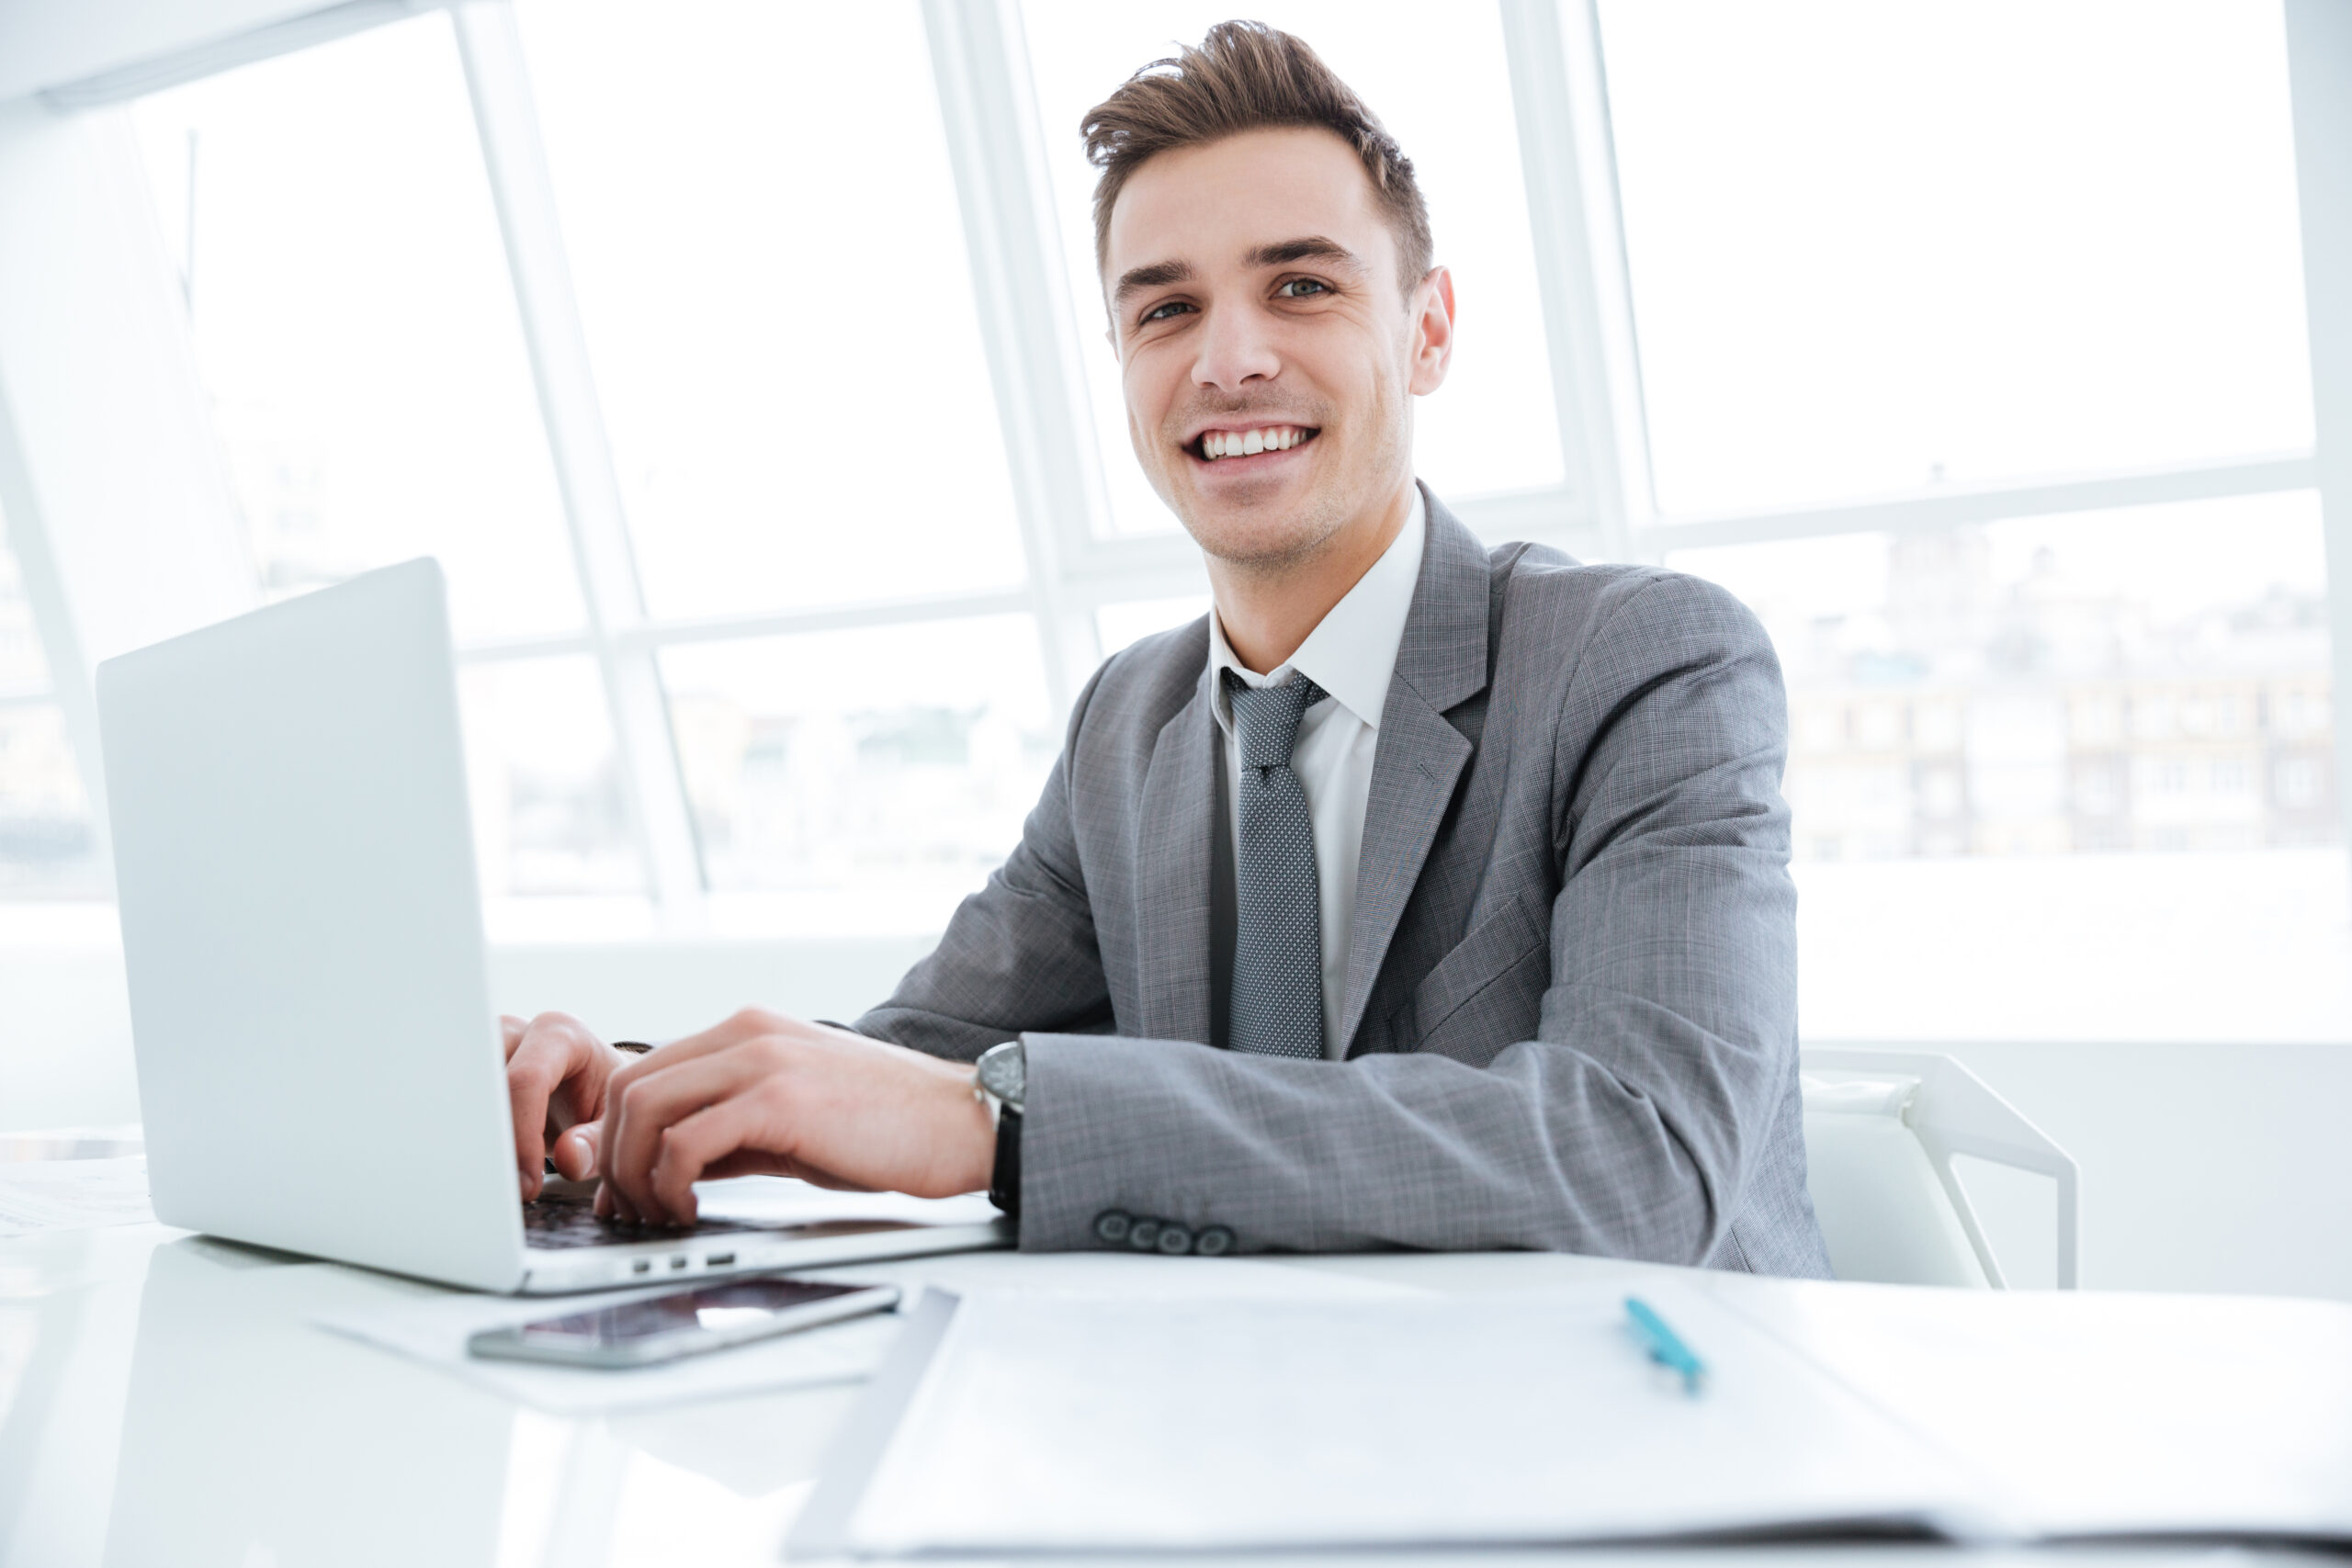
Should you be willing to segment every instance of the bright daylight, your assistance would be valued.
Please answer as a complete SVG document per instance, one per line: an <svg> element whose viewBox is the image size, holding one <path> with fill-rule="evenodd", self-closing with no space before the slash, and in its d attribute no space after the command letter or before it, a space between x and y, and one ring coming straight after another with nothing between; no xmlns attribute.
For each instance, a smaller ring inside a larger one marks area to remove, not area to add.
<svg viewBox="0 0 2352 1568"><path fill-rule="evenodd" d="M2336 0L1273 0L1240 12L1185 0L19 0L0 9L0 1564L508 1565L1665 1551L1712 1567L2003 1554L2152 1568L2188 1549L2329 1554L2352 1544L2352 738L2334 703L2352 667L2352 2Z"/></svg>

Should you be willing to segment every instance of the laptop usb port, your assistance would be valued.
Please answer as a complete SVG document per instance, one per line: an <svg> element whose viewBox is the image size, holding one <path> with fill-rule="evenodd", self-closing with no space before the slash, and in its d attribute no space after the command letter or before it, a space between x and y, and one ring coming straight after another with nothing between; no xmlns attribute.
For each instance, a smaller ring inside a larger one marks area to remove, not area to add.
<svg viewBox="0 0 2352 1568"><path fill-rule="evenodd" d="M651 1266L651 1259L639 1258L632 1263L632 1272L641 1274L650 1272Z"/></svg>
<svg viewBox="0 0 2352 1568"><path fill-rule="evenodd" d="M685 1255L673 1255L670 1260L670 1266L673 1270L682 1269L687 1267L690 1258Z"/></svg>
<svg viewBox="0 0 2352 1568"><path fill-rule="evenodd" d="M706 1267L721 1267L732 1265L735 1261L735 1254L731 1252L707 1254L704 1259Z"/></svg>

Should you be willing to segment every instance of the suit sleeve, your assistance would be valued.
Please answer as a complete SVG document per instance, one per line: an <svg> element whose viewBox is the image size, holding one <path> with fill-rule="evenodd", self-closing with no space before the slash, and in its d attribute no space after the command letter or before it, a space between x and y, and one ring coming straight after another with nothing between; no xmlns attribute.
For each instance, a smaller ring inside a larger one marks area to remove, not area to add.
<svg viewBox="0 0 2352 1568"><path fill-rule="evenodd" d="M1235 1231L1242 1249L1538 1248L1693 1264L1717 1254L1793 1081L1795 954L1787 811L1780 794L1787 712L1778 663L1760 626L1732 596L1700 581L1670 574L1626 579L1614 606L1563 658L1549 823L1560 888L1549 912L1549 976L1535 1038L1509 1043L1483 1067L1431 1053L1365 1055L1343 1064L1245 1057L1189 1043L1030 1032L1023 1148L1023 1248L1090 1247L1092 1218L1106 1207ZM1006 938L1007 962L1029 947Z"/></svg>
<svg viewBox="0 0 2352 1568"><path fill-rule="evenodd" d="M944 1057L967 1061L1028 1031L1083 1032L1105 1028L1112 1011L1070 815L1070 771L1080 727L1102 678L1099 670L1076 703L1065 746L1014 851L983 887L961 903L937 949L908 973L890 998L851 1025L858 1032Z"/></svg>

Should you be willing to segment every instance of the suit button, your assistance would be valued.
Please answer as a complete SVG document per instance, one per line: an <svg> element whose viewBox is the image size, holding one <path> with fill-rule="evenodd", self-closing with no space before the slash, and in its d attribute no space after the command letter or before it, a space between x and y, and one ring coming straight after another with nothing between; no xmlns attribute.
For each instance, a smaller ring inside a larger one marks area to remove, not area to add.
<svg viewBox="0 0 2352 1568"><path fill-rule="evenodd" d="M1127 1232L1127 1245L1133 1250L1147 1252L1155 1250L1161 1227L1159 1221L1149 1218L1139 1218L1133 1222Z"/></svg>
<svg viewBox="0 0 2352 1568"><path fill-rule="evenodd" d="M1099 1213L1093 1223L1093 1232L1097 1238L1107 1245L1115 1246L1126 1240L1132 1222L1130 1216L1123 1211L1112 1209Z"/></svg>
<svg viewBox="0 0 2352 1568"><path fill-rule="evenodd" d="M1164 1224L1159 1231L1157 1245L1158 1251L1164 1255L1178 1256L1190 1252L1195 1243L1193 1235L1183 1225L1170 1222Z"/></svg>
<svg viewBox="0 0 2352 1568"><path fill-rule="evenodd" d="M1221 1256L1230 1250L1235 1241L1234 1233L1223 1225L1213 1224L1204 1228L1193 1240L1193 1250L1197 1256L1209 1257Z"/></svg>

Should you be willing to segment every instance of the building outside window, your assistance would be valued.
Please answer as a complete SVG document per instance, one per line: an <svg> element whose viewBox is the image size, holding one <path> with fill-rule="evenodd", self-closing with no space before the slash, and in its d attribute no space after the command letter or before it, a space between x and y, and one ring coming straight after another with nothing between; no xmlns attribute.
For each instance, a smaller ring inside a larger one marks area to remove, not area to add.
<svg viewBox="0 0 2352 1568"><path fill-rule="evenodd" d="M1419 166L1463 311L1451 383L1417 410L1420 471L1476 532L1709 576L1756 610L1782 663L1808 1031L1875 1038L2211 1032L2242 994L2286 996L2267 1032L2334 1039L2352 1025L2352 933L2283 39L2274 6L2083 0L1876 6L1832 0L1507 0L1425 28L1409 6L1283 0L1262 17L1305 34L1383 112ZM76 109L128 124L203 400L189 414L226 475L257 603L429 552L449 573L480 856L495 932L903 935L933 931L1015 843L1093 661L1207 606L1198 562L1136 469L1101 309L1078 118L1122 75L1225 16L1189 3L781 7L743 0L474 0ZM0 558L0 897L106 897L75 667L51 677L42 558Z"/></svg>

